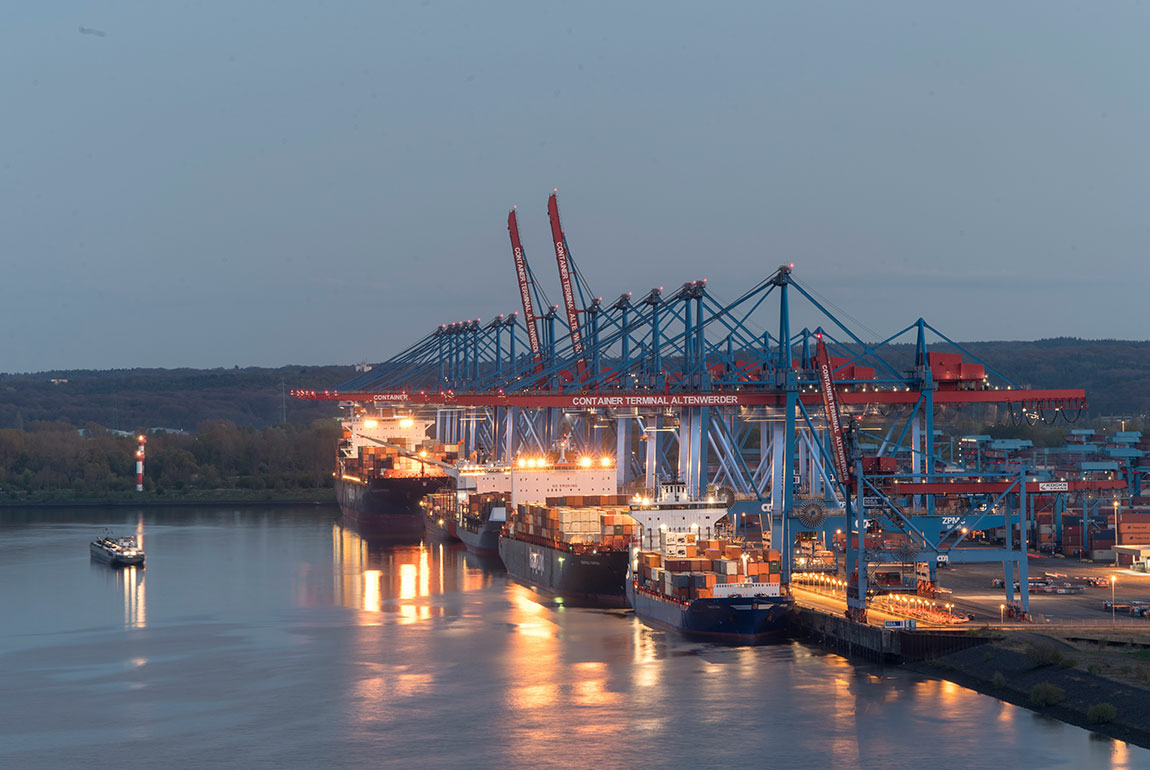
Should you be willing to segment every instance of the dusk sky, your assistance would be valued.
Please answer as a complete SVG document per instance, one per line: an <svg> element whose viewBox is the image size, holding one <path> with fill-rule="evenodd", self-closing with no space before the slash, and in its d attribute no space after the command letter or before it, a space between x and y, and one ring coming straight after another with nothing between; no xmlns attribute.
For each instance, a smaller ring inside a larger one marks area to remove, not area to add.
<svg viewBox="0 0 1150 770"><path fill-rule="evenodd" d="M560 294L546 216L546 196L556 187L570 248L595 293L608 298L705 277L715 296L730 301L787 261L796 263L794 275L882 337L922 317L955 339L1149 338L1146 267L1150 244L1150 5L1139 3L827 3L287 2L9 3L0 36L0 251L6 267L0 287L0 370L352 363L387 359L441 323L519 310L505 215L516 204L527 254L554 301Z"/></svg>

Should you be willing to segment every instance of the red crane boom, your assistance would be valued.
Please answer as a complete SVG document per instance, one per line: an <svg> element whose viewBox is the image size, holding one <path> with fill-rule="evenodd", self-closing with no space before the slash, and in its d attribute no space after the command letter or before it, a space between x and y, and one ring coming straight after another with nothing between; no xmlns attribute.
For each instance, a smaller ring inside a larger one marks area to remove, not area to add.
<svg viewBox="0 0 1150 770"><path fill-rule="evenodd" d="M548 199L548 210L564 301L568 324L580 381L584 378L586 367L581 336L570 271L570 262L567 254L566 241L560 223L556 194L554 192Z"/></svg>
<svg viewBox="0 0 1150 770"><path fill-rule="evenodd" d="M846 494L850 494L849 488L851 472L847 459L844 433L842 429L838 401L831 373L831 365L826 345L822 338L822 334L816 334L817 343L816 347L815 362L818 373L822 398L832 436L833 460L838 479Z"/></svg>
<svg viewBox="0 0 1150 770"><path fill-rule="evenodd" d="M537 374L542 368L542 361L538 331L530 290L530 284L526 261L519 234L515 209L511 209L508 218L508 228L512 245L516 271L520 291L529 343L535 364Z"/></svg>

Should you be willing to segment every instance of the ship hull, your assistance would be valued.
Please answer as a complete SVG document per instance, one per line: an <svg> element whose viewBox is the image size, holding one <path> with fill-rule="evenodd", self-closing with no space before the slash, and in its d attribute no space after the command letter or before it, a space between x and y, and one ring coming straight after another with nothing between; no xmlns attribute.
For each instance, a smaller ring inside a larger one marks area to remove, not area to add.
<svg viewBox="0 0 1150 770"><path fill-rule="evenodd" d="M366 483L339 478L335 481L335 490L344 522L362 535L378 539L419 540L424 531L424 515L418 503L421 498L451 483L450 477L424 476L416 477L378 478Z"/></svg>
<svg viewBox="0 0 1150 770"><path fill-rule="evenodd" d="M498 552L508 572L514 579L531 587L539 589L569 605L600 607L627 607L624 593L628 556L627 551L609 551L596 554L577 554L504 536L498 540Z"/></svg>
<svg viewBox="0 0 1150 770"><path fill-rule="evenodd" d="M486 557L499 557L499 544L502 525L492 526L486 523L481 526L477 532L469 529L465 526L458 526L456 531L458 539L464 543L468 550L478 555Z"/></svg>
<svg viewBox="0 0 1150 770"><path fill-rule="evenodd" d="M791 599L784 597L728 597L692 600L686 603L675 601L636 587L629 580L626 587L627 598L637 617L647 625L658 629L677 632L691 639L737 644L757 644L782 638L788 613L793 604Z"/></svg>
<svg viewBox="0 0 1150 770"><path fill-rule="evenodd" d="M457 531L457 522L453 519L443 519L433 518L425 514L423 518L424 527L428 535L443 540L453 542L457 542L461 540ZM441 526L439 521L443 521Z"/></svg>

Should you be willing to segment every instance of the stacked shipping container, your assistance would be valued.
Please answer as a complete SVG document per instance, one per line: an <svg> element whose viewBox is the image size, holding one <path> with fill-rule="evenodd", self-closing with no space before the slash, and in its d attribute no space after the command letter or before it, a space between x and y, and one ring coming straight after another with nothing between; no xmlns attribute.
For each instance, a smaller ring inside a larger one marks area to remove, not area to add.
<svg viewBox="0 0 1150 770"><path fill-rule="evenodd" d="M656 551L643 551L638 553L635 568L635 581L638 587L676 601L685 602L701 598L713 598L717 585L736 584L771 584L778 586L781 582L781 554L777 551L742 547L724 539L701 540L693 533L680 533L661 531L660 536L660 549Z"/></svg>

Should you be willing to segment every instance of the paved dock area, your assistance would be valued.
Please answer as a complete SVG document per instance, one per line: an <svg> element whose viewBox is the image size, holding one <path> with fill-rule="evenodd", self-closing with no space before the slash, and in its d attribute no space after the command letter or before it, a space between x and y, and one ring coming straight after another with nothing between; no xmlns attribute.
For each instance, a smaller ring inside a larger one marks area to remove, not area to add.
<svg viewBox="0 0 1150 770"><path fill-rule="evenodd" d="M1112 596L1111 585L1093 585L1086 578L1114 579L1113 596L1116 603L1150 602L1150 575L1108 565L1033 555L1028 564L1030 579L1044 578L1057 585L1082 586L1082 593L1059 594L1031 593L1029 598L1031 614L1035 623L1099 628L1115 625L1150 632L1150 618L1133 617L1126 611L1111 612L1103 606ZM1009 627L1016 624L1000 610L1007 601L1005 587L995 587L994 580L1004 578L1002 563L987 564L958 564L938 570L938 585L943 591L937 599L938 604L953 604L956 613L973 614L973 619L957 625L937 624L918 618L919 627L957 628L988 625ZM841 595L796 583L791 586L797 602L803 606L839 615L845 612L845 601ZM868 613L868 621L873 625L882 625L884 621L906 618L906 614L886 612L873 604ZM1021 600L1016 593L1014 601Z"/></svg>

